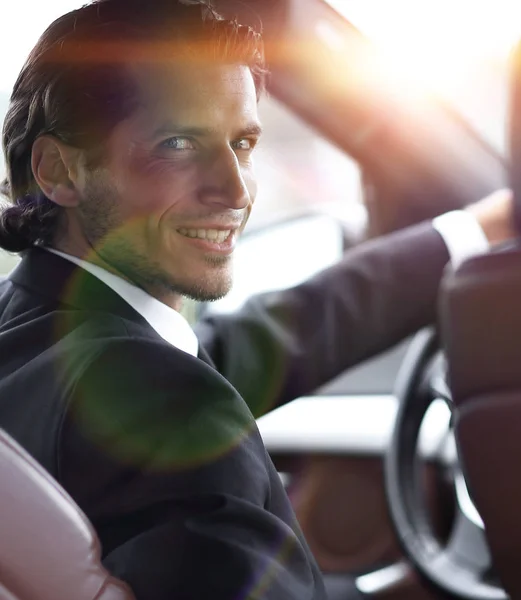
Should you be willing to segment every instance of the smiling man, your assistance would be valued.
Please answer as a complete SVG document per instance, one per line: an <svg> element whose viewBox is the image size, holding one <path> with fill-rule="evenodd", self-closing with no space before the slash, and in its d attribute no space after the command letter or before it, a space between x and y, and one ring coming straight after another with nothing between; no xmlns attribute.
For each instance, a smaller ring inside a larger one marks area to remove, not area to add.
<svg viewBox="0 0 521 600"><path fill-rule="evenodd" d="M81 151L72 150L52 135L41 135L34 144L32 163L36 182L47 197L66 209L67 230L58 247L72 255L91 258L113 268L169 306L178 308L181 294L206 301L222 297L231 288L231 257L239 234L246 224L255 198L256 186L253 174L252 153L261 133L257 112L256 86L249 67L240 65L196 65L189 57L171 60L171 64L150 68L145 65L133 69L139 105L129 118L115 127L105 147L101 164L94 168L82 158Z"/></svg>
<svg viewBox="0 0 521 600"><path fill-rule="evenodd" d="M0 422L70 493L93 523L102 542L104 563L113 574L128 582L138 600L317 600L326 598L321 575L300 530L287 497L257 430L255 416L316 388L355 363L387 347L434 319L438 284L448 259L460 260L512 235L510 193L500 193L463 212L453 214L353 250L337 265L299 287L253 299L237 316L208 319L198 325L198 338L179 312L183 297L210 300L223 296L231 287L233 251L257 194L252 159L261 131L256 105L264 86L265 69L260 35L234 22L223 20L202 2L184 0L100 0L56 20L37 43L15 85L3 132L7 171L4 192L10 202L0 213L0 247L23 254L20 264L0 286Z"/></svg>
<svg viewBox="0 0 521 600"><path fill-rule="evenodd" d="M177 40L171 40L167 24L153 23L156 39L141 40L133 31L109 38L106 31L93 40L87 31L66 37L59 48L49 40L50 48L37 60L48 68L60 61L79 61L88 81L91 74L92 108L80 128L92 137L87 144L93 153L97 152L101 127L97 112L112 110L111 103L126 102L133 105L125 119L111 125L111 133L99 155L92 159L85 153L85 145L71 147L67 139L68 132L50 131L37 137L32 150L32 167L36 184L46 197L64 209L56 221L68 222L58 247L70 254L90 258L114 269L170 306L177 307L180 294L207 300L223 296L231 286L231 254L253 206L256 190L251 157L261 132L257 111L257 94L262 90L262 49L259 38L245 28L234 31L231 23L213 21L219 25L213 33L215 46L205 47L209 40L199 39L188 22ZM100 53L110 57L103 74L98 64ZM62 75L62 86L74 85L67 73ZM248 62L260 70L256 83ZM65 119L63 113L57 115L58 130ZM197 6L184 7L184 12L197 10ZM218 43L230 44L220 52ZM109 69L117 81L109 81ZM128 81L121 81L125 68ZM109 120L117 115L101 115ZM9 119L5 131L9 137Z"/></svg>

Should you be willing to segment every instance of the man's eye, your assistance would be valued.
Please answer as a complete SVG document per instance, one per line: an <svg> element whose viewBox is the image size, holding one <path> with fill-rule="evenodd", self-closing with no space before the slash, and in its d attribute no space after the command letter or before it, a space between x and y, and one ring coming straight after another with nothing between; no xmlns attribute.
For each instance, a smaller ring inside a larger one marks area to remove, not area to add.
<svg viewBox="0 0 521 600"><path fill-rule="evenodd" d="M232 142L232 146L234 150L239 150L248 151L252 150L255 146L255 140L253 140L249 138L243 138Z"/></svg>
<svg viewBox="0 0 521 600"><path fill-rule="evenodd" d="M191 150L195 149L195 146L191 139L186 137L171 137L162 142L162 146L169 149L178 150Z"/></svg>

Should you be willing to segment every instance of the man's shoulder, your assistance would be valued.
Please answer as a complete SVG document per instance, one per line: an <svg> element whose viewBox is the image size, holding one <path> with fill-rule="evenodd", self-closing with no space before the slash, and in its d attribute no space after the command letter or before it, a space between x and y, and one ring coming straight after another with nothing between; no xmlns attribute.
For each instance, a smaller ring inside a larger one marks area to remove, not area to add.
<svg viewBox="0 0 521 600"><path fill-rule="evenodd" d="M0 352L9 358L4 365L0 365L0 379L16 371L23 379L37 377L46 382L50 377L50 372L59 381L62 391L69 389L94 360L99 362L101 356L108 366L117 358L127 358L127 363L134 362L141 367L147 366L143 376L153 377L159 363L169 363L172 371L182 353L163 340L145 321L131 320L114 312L74 308L59 301L51 302L44 298L38 298L8 281L0 283Z"/></svg>
<svg viewBox="0 0 521 600"><path fill-rule="evenodd" d="M131 324L119 323L120 328L130 327L124 335L92 336L96 343L95 350L89 349L87 361L80 345L75 347L75 352L65 354L73 371L74 385L68 399L68 422L74 421L74 429L97 447L110 448L118 459L161 469L166 467L189 468L207 461L210 456L216 457L244 443L259 451L261 444L253 415L242 397L218 372L205 362L166 343L143 335ZM80 335L85 340L98 328L107 329L108 325L98 321L91 321L85 324L89 333Z"/></svg>
<svg viewBox="0 0 521 600"><path fill-rule="evenodd" d="M164 340L147 324L138 323L113 314L82 311L56 311L51 317L56 335L51 351L67 385L75 385L79 379L91 381L97 380L96 388L100 381L104 381L103 388L109 387L108 382L113 379L132 381L136 379L133 386L137 393L142 384L147 389L152 383L168 386L174 381L179 385L201 376L201 371L210 370L207 365L194 356L187 354ZM212 376L218 375L212 369Z"/></svg>

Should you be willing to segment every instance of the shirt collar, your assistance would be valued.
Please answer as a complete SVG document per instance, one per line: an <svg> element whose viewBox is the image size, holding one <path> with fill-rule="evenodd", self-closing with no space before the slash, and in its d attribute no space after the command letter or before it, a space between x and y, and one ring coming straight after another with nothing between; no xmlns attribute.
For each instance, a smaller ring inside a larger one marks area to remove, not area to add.
<svg viewBox="0 0 521 600"><path fill-rule="evenodd" d="M72 255L67 254L46 246L46 250L67 260L79 266L101 281L115 292L145 319L156 332L167 342L181 350L194 356L198 355L198 340L188 321L177 311L161 302L143 290L114 274L98 266Z"/></svg>

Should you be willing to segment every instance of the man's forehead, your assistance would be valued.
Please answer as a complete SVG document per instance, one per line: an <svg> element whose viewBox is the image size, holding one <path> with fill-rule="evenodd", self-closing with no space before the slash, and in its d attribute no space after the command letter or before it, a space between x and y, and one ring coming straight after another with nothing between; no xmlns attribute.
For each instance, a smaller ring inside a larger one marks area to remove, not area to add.
<svg viewBox="0 0 521 600"><path fill-rule="evenodd" d="M136 69L136 76L140 92L141 107L128 124L135 135L151 139L163 136L180 134L213 136L224 132L228 135L242 135L245 131L257 136L260 132L255 85L249 68L238 65L210 66L194 65L191 69L186 63L178 66L165 65Z"/></svg>
<svg viewBox="0 0 521 600"><path fill-rule="evenodd" d="M256 89L251 71L247 66L237 65L207 65L196 62L168 63L136 68L135 73L141 97L145 105L152 107L160 107L164 105L175 105L180 109L218 104L224 106L235 106L240 109L251 110L257 103Z"/></svg>

